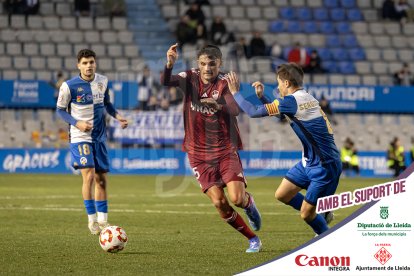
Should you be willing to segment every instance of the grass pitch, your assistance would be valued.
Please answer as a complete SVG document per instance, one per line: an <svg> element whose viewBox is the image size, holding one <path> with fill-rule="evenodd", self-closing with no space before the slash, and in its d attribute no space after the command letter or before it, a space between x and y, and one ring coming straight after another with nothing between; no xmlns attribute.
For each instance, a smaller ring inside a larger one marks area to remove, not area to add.
<svg viewBox="0 0 414 276"><path fill-rule="evenodd" d="M262 214L262 228L258 233L263 243L263 252L256 254L248 254L244 252L248 246L247 240L224 222L220 218L206 196L201 193L193 177L121 176L109 175L109 223L121 226L126 230L129 240L124 251L114 254L104 252L98 243L98 237L90 235L87 225L87 219L81 196L81 177L72 175L4 175L0 176L0 228L2 235L0 242L0 275L59 275L63 274L90 275L231 275L273 259L313 238L313 232L300 218L298 213L291 208L275 201L274 193L282 178L265 178L249 179L248 190L253 193L257 205ZM341 179L337 193L386 182L385 179L354 179ZM333 224L337 223L361 206L357 206L336 211ZM242 210L236 209L244 216Z"/></svg>

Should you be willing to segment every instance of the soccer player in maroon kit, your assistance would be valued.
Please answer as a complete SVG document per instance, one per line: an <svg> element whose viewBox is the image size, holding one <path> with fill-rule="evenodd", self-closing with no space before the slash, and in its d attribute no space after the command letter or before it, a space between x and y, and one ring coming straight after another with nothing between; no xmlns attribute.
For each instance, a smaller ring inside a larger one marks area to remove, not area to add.
<svg viewBox="0 0 414 276"><path fill-rule="evenodd" d="M177 75L172 75L172 68L178 57L177 44L171 46L167 52L167 62L164 73L161 77L161 82L166 86L180 87L185 94L183 111L184 119L185 135L183 143L183 149L188 155L190 164L203 192L208 196L222 218L249 240L249 247L246 252L259 252L262 245L260 240L244 221L242 217L231 207L224 191L224 187L227 187L228 195L231 202L236 206L244 209L253 230L259 230L261 226L261 218L253 199L252 195L246 192L246 182L238 153L242 146L236 117L239 113L239 109L230 92L223 74L219 72L222 61L222 55L220 49L213 45L208 45L202 48L197 54L198 68L182 72Z"/></svg>

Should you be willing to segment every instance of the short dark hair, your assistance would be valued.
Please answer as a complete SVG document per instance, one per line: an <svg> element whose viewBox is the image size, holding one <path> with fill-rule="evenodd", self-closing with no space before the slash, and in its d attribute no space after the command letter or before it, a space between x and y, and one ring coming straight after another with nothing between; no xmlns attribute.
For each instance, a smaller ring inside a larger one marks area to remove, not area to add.
<svg viewBox="0 0 414 276"><path fill-rule="evenodd" d="M96 59L96 55L95 52L89 49L83 49L78 52L77 57L78 63L82 58L86 58L93 57L95 59Z"/></svg>
<svg viewBox="0 0 414 276"><path fill-rule="evenodd" d="M304 73L301 67L295 63L284 63L286 64L279 65L277 69L277 77L278 75L281 80L287 80L293 85L296 87L300 87L303 85L303 81Z"/></svg>
<svg viewBox="0 0 414 276"><path fill-rule="evenodd" d="M222 59L222 55L221 50L217 46L210 44L203 47L198 51L197 55L197 59L202 55L206 55L211 59Z"/></svg>

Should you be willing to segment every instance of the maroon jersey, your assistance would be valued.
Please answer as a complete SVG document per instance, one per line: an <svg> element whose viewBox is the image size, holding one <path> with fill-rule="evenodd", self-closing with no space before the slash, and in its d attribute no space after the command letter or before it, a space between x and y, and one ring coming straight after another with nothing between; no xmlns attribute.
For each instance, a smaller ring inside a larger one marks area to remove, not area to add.
<svg viewBox="0 0 414 276"><path fill-rule="evenodd" d="M184 120L185 135L183 143L183 150L191 154L196 154L205 160L210 160L218 158L235 150L242 149L242 144L240 136L236 117L239 113L239 108L229 90L227 82L220 73L214 82L206 85L201 82L199 69L194 69L179 73L178 75L171 75L172 69L165 68L161 81L165 85L179 87L185 93L183 110ZM204 105L199 101L204 98L212 98L222 105L222 110L217 110Z"/></svg>

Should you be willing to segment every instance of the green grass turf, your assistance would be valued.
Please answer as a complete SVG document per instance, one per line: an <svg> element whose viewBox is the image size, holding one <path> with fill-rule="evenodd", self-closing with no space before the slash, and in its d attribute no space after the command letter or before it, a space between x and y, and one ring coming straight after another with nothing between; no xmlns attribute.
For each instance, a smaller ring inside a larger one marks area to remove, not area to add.
<svg viewBox="0 0 414 276"><path fill-rule="evenodd" d="M119 176L109 175L109 220L111 224L120 225L127 231L129 241L124 251L114 254L104 252L98 243L98 237L90 235L87 225L87 219L81 196L81 177L72 175L4 175L0 176L0 228L2 235L0 242L0 275L58 275L62 274L93 275L231 275L273 259L313 238L314 234L308 226L300 219L299 214L290 207L277 203L274 198L274 192L280 182L281 178L265 178L249 179L248 190L252 192L262 215L262 228L258 233L263 243L263 252L256 254L248 254L244 252L248 245L247 240L221 220L206 196L201 193L193 177ZM386 182L386 179L342 179L337 193ZM336 224L361 206L356 206L336 211Z"/></svg>

